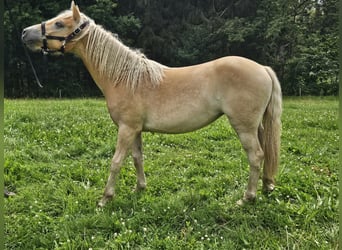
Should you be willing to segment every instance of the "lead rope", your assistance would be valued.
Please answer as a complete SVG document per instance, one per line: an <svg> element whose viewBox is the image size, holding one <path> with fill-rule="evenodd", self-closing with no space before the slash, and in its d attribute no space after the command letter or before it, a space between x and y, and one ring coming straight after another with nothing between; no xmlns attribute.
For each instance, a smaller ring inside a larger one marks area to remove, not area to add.
<svg viewBox="0 0 342 250"><path fill-rule="evenodd" d="M43 88L43 85L41 84L36 72L36 71L33 64L28 52L26 47L22 42L22 44L24 48L25 53L29 62L34 75L38 86L41 88ZM44 59L45 63L48 61L45 59L46 55L44 55Z"/></svg>
<svg viewBox="0 0 342 250"><path fill-rule="evenodd" d="M25 54L28 60L34 75L36 81L38 86L41 88L43 88L43 86L40 82L33 64L26 47L24 43L21 43L24 49L25 53ZM8 6L7 0L5 0L5 5L8 10L10 21L12 22L15 29L15 31L17 34L21 34L18 31L16 24L13 20L11 10Z"/></svg>

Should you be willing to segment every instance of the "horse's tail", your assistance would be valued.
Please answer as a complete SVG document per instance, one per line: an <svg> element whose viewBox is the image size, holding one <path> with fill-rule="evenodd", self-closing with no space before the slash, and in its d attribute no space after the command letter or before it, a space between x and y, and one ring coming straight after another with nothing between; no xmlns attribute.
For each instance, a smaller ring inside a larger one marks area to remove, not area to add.
<svg viewBox="0 0 342 250"><path fill-rule="evenodd" d="M282 102L282 95L281 90L280 83L275 73L271 68L266 66L265 68L272 80L272 93L263 118L263 125L264 129L259 129L259 136L262 146L264 152L264 156L263 185L265 191L272 191L274 188L274 177L278 169L280 153L280 144L281 124Z"/></svg>

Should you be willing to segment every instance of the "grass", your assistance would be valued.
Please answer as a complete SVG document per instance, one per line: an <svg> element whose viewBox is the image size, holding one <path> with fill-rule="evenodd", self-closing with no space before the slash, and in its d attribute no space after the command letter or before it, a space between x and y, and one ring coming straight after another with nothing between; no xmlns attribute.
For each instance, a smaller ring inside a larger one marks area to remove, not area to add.
<svg viewBox="0 0 342 250"><path fill-rule="evenodd" d="M240 207L235 204L242 196L247 182L248 170L246 157L234 132L225 118L221 118L210 126L192 133L180 135L143 134L145 167L148 184L147 191L140 193L131 193L136 180L132 159L128 157L121 171L117 187L117 197L103 209L96 209L96 203L102 194L108 173L109 165L115 146L117 128L111 122L103 100L90 99L80 100L5 100L5 186L18 195L5 200L5 249L338 249L338 131L337 120L338 100L331 98L312 98L300 99L290 98L284 100L281 164L277 178L277 189L268 196L261 193L261 182L256 203Z"/></svg>

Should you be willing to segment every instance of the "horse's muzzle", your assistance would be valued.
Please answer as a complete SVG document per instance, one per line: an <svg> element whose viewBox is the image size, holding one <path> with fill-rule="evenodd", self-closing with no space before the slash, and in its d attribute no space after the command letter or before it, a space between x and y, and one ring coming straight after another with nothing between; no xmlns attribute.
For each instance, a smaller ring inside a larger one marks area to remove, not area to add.
<svg viewBox="0 0 342 250"><path fill-rule="evenodd" d="M30 27L23 29L21 38L23 43L30 49L33 50L40 50L41 44L42 39L40 30L37 29L31 26L32 27Z"/></svg>

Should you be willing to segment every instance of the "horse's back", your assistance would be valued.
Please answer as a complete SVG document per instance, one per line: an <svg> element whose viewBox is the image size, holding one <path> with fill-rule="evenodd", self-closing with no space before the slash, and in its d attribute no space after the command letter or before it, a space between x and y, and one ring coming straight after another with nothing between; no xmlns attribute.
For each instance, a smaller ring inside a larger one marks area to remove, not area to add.
<svg viewBox="0 0 342 250"><path fill-rule="evenodd" d="M232 102L239 103L247 105L255 103L259 101L265 103L269 101L272 89L272 80L264 66L252 60L243 57L233 56L227 56L215 60L200 64L181 68L172 68L168 69L165 80L165 84L171 88L179 88L184 91L184 89L190 89L188 92L193 93L195 97L202 97L209 103L217 105L223 102L233 104ZM177 95L180 95L180 91L177 89Z"/></svg>
<svg viewBox="0 0 342 250"><path fill-rule="evenodd" d="M164 83L174 85L185 85L189 84L192 88L196 88L197 85L203 88L210 86L222 88L223 87L228 87L237 90L242 88L246 90L260 89L264 87L269 88L271 84L271 80L264 66L254 61L247 58L236 56L226 56L228 57L223 57L207 62L200 64L177 68L167 68L165 71Z"/></svg>

